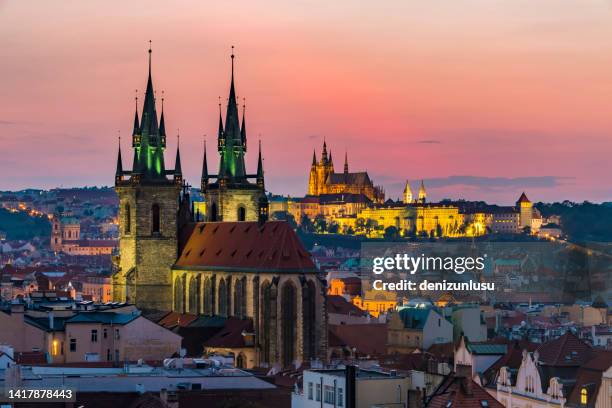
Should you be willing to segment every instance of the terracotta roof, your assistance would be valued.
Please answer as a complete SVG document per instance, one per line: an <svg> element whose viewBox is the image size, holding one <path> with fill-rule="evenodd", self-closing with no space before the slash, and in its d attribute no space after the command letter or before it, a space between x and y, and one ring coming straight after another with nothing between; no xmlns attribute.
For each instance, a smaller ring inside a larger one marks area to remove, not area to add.
<svg viewBox="0 0 612 408"><path fill-rule="evenodd" d="M568 331L562 336L554 340L542 344L537 350L539 354L539 361L550 366L581 366L592 357L593 349L588 344L581 340L575 335Z"/></svg>
<svg viewBox="0 0 612 408"><path fill-rule="evenodd" d="M329 325L330 342L330 346L346 346L352 348L356 348L358 353L364 355L381 355L386 354L387 332L387 324L358 324L356 325Z"/></svg>
<svg viewBox="0 0 612 408"><path fill-rule="evenodd" d="M428 408L503 408L503 405L491 396L487 391L472 380L464 377L449 376L438 388L430 399L427 405ZM469 393L467 385L470 385L471 391ZM470 384L466 384L469 380Z"/></svg>
<svg viewBox="0 0 612 408"><path fill-rule="evenodd" d="M193 223L186 227L184 238L186 243L174 268L179 268L237 270L300 272L316 271L316 267L310 255L304 248L297 235L288 223L281 221L269 221L261 226L256 222L207 222Z"/></svg>
<svg viewBox="0 0 612 408"><path fill-rule="evenodd" d="M517 202L518 203L530 203L530 202L525 193L526 192L523 192Z"/></svg>
<svg viewBox="0 0 612 408"><path fill-rule="evenodd" d="M168 329L170 329L178 326L183 327L187 326L199 317L197 315L189 314L182 314L175 312L169 312L156 323Z"/></svg>
<svg viewBox="0 0 612 408"><path fill-rule="evenodd" d="M253 333L253 324L252 319L248 319L228 318L223 329L222 329L208 340L204 342L204 347L240 348L248 347L245 341L245 337L242 333Z"/></svg>
<svg viewBox="0 0 612 408"><path fill-rule="evenodd" d="M601 383L603 373L612 366L612 351L597 351L589 361L582 367L578 370L575 384L568 398L568 403L580 406L581 392L583 388L587 388L587 405L585 406L590 408L595 406L597 396Z"/></svg>
<svg viewBox="0 0 612 408"><path fill-rule="evenodd" d="M455 346L453 342L446 343L435 343L430 346L427 352L439 359L445 361L450 359L452 361L454 357L454 352Z"/></svg>
<svg viewBox="0 0 612 408"><path fill-rule="evenodd" d="M346 315L362 316L366 316L369 314L367 312L359 308L353 304L347 301L344 297L336 295L327 295L327 309L328 313L332 313Z"/></svg>

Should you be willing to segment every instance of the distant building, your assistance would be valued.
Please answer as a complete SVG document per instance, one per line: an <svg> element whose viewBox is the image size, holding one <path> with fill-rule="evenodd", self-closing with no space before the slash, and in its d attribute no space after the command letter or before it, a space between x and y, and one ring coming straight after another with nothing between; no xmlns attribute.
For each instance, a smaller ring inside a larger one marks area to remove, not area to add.
<svg viewBox="0 0 612 408"><path fill-rule="evenodd" d="M63 217L56 214L52 220L52 228L50 245L52 250L58 252L63 252L72 255L94 256L99 255L110 255L118 246L118 241L115 239L81 239L80 223L79 220L73 217Z"/></svg>
<svg viewBox="0 0 612 408"><path fill-rule="evenodd" d="M291 408L348 407L360 408L383 407L403 407L407 402L407 397L411 384L410 379L404 375L400 375L394 372L385 372L377 370L367 370L349 366L344 369L323 369L305 370L303 374L303 388L292 394Z"/></svg>
<svg viewBox="0 0 612 408"><path fill-rule="evenodd" d="M453 336L453 325L432 307L402 307L397 311L392 313L388 322L388 353L410 353L416 350L428 350L433 344L440 343L447 343L452 342Z"/></svg>
<svg viewBox="0 0 612 408"><path fill-rule="evenodd" d="M336 173L334 169L333 159L331 153L328 156L326 143L324 141L321 158L318 162L314 151L313 158L310 171L308 189L308 196L318 196L324 194L348 194L365 195L372 203L380 203L384 202L384 193L381 187L375 186L371 180L367 172L359 172L353 173L349 172L348 158L345 154L344 168L342 173Z"/></svg>

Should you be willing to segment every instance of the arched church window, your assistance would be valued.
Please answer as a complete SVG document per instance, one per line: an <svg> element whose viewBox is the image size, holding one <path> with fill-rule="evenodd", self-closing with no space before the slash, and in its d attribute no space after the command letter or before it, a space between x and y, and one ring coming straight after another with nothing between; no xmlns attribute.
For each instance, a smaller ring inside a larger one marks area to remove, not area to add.
<svg viewBox="0 0 612 408"><path fill-rule="evenodd" d="M159 233L160 231L160 206L157 204L153 204L152 209L151 216L152 214L152 233Z"/></svg>
<svg viewBox="0 0 612 408"><path fill-rule="evenodd" d="M131 209L129 203L126 203L124 209L124 230L127 235L131 232Z"/></svg>
<svg viewBox="0 0 612 408"><path fill-rule="evenodd" d="M246 210L244 206L239 206L237 212L237 217L238 221L245 221L246 219Z"/></svg>

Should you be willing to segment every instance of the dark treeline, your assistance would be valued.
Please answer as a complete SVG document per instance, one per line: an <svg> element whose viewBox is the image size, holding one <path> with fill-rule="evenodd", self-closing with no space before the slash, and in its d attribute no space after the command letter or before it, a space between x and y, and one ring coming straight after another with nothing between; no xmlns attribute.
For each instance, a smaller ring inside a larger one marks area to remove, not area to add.
<svg viewBox="0 0 612 408"><path fill-rule="evenodd" d="M597 204L586 201L581 203L576 203L568 201L564 201L560 203L543 203L539 202L534 205L541 213L544 218L553 215L559 215L561 218L562 229L568 236L571 241L578 242L594 241L605 242L612 242L612 203L608 202L600 204Z"/></svg>

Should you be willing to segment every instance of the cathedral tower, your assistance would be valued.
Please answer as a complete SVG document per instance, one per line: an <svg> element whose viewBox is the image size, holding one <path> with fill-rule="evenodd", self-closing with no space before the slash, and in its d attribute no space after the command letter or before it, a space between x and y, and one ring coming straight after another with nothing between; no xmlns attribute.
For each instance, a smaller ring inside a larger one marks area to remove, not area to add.
<svg viewBox="0 0 612 408"><path fill-rule="evenodd" d="M406 204L410 204L414 202L412 191L410 185L408 181L406 181L405 190L404 188L403 195L403 203Z"/></svg>
<svg viewBox="0 0 612 408"><path fill-rule="evenodd" d="M421 183L419 188L417 202L420 203L425 203L426 201L427 196L423 180L421 180Z"/></svg>
<svg viewBox="0 0 612 408"><path fill-rule="evenodd" d="M237 105L234 78L234 55L232 51L231 60L231 78L229 95L224 127L220 104L218 139L217 148L220 157L218 175L210 175L204 163L201 186L206 198L208 221L255 221L267 218L268 204L265 192L263 165L260 146L257 174L246 174L245 155L247 151L247 141L245 111L245 106L243 106L242 122L240 125L238 103ZM211 178L217 181L209 182ZM255 183L248 180L255 179Z"/></svg>
<svg viewBox="0 0 612 408"><path fill-rule="evenodd" d="M162 98L162 111L158 123L151 71L151 49L149 49L149 67L146 91L140 121L136 108L132 137L133 161L131 170L124 170L119 150L115 180L115 189L119 197L120 254L114 261L115 272L113 276L113 301L132 303L143 309L170 310L172 301L171 268L177 257L177 216L179 209L179 200L183 182L178 147L174 170L166 170L164 158L164 151L166 147L166 134Z"/></svg>

